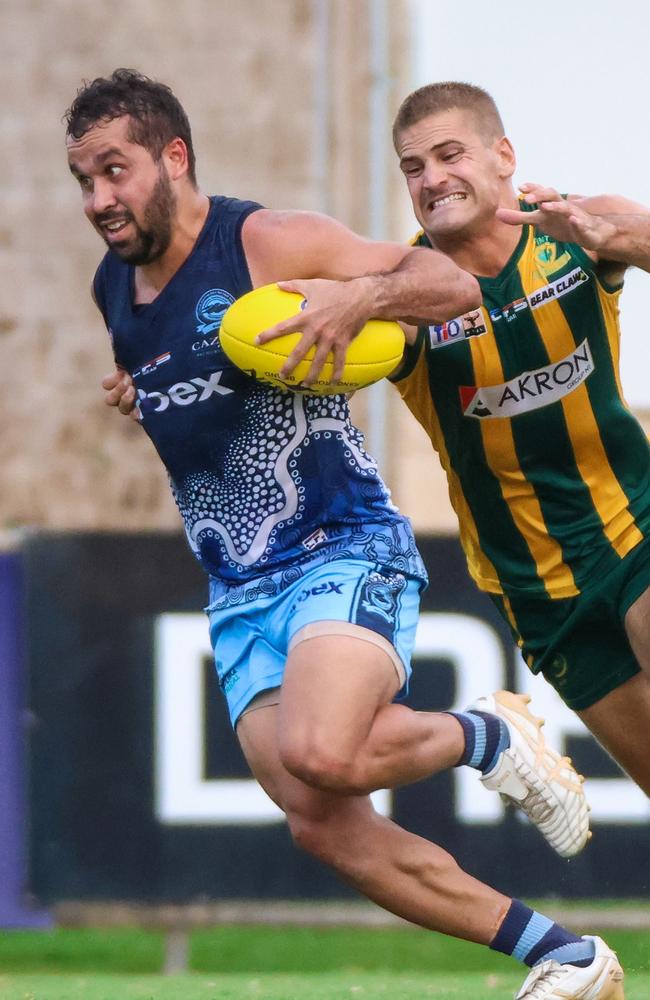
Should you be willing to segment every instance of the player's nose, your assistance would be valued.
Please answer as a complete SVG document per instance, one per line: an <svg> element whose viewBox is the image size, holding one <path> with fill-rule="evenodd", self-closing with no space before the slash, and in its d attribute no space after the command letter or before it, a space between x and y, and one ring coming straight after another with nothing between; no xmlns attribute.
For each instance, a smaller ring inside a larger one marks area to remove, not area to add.
<svg viewBox="0 0 650 1000"><path fill-rule="evenodd" d="M99 215L111 208L116 204L116 198L112 186L108 180L101 178L94 181L92 196L92 210L95 215Z"/></svg>
<svg viewBox="0 0 650 1000"><path fill-rule="evenodd" d="M434 189L444 185L448 177L448 172L445 164L436 160L431 159L426 161L423 173L423 182L426 187L430 189Z"/></svg>

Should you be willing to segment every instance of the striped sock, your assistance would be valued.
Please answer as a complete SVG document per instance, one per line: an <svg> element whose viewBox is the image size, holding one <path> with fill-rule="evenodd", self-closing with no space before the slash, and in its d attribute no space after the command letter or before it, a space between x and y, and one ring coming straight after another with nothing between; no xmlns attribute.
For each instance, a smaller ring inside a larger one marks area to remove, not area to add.
<svg viewBox="0 0 650 1000"><path fill-rule="evenodd" d="M516 958L531 967L544 961L553 959L559 963L585 967L592 963L595 953L595 947L593 941L576 936L551 920L517 900L513 899L510 907L495 937L490 945L491 949Z"/></svg>
<svg viewBox="0 0 650 1000"><path fill-rule="evenodd" d="M458 720L463 729L465 740L465 750L456 766L467 765L477 769L486 774L494 767L499 756L510 744L510 736L506 723L497 715L481 711L471 710L463 713L452 712L448 713Z"/></svg>

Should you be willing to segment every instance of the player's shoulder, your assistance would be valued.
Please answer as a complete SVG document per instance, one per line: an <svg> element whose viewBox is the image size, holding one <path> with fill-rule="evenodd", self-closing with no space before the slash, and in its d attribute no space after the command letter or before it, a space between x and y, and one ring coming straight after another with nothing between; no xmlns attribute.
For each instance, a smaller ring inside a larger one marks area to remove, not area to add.
<svg viewBox="0 0 650 1000"><path fill-rule="evenodd" d="M308 234L313 236L319 232L336 230L347 231L345 226L341 223L328 216L318 212L303 210L290 210L263 208L246 219L245 227L247 231L261 237L273 237L286 234Z"/></svg>
<svg viewBox="0 0 650 1000"><path fill-rule="evenodd" d="M237 215L260 211L265 208L261 203L251 199L240 198L228 195L210 195L209 197L211 212L213 216L222 218L225 215Z"/></svg>

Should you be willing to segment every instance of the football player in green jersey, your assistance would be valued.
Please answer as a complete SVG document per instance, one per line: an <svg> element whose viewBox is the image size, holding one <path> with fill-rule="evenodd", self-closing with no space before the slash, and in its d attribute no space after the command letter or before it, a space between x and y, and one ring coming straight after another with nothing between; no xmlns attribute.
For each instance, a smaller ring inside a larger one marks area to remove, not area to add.
<svg viewBox="0 0 650 1000"><path fill-rule="evenodd" d="M650 760L647 753L650 709L650 452L646 435L624 402L620 383L618 301L626 268L633 265L650 271L650 210L619 196L566 197L538 184L522 184L518 195L511 181L517 161L494 101L484 90L468 84L449 82L420 87L401 104L393 129L394 144L422 232L415 242L441 250L479 279L483 295L482 315L421 329L416 348L409 350L396 380L401 394L429 434L445 468L471 575L492 597L511 628L532 671L542 673L640 787L650 795Z"/></svg>

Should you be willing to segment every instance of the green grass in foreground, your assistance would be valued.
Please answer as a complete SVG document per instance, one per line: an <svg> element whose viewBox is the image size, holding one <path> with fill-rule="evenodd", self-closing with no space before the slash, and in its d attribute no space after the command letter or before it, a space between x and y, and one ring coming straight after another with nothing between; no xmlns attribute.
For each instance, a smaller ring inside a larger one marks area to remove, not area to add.
<svg viewBox="0 0 650 1000"><path fill-rule="evenodd" d="M273 973L394 970L398 972L453 973L466 971L505 974L511 969L513 961L482 947L415 928L371 928L252 926L225 926L191 932L190 963L191 971L206 973ZM46 932L26 931L0 931L0 973L123 973L143 975L160 972L163 963L164 939L162 932L138 929L60 929ZM601 934L618 953L627 968L650 973L650 932L609 930Z"/></svg>
<svg viewBox="0 0 650 1000"><path fill-rule="evenodd" d="M392 973L374 972L289 975L275 974L260 975L226 974L203 976L192 974L180 977L98 975L38 976L28 975L0 976L0 995L3 1000L470 1000L505 1000L512 997L525 978L525 970L505 975L473 973L451 975L447 973ZM650 996L650 973L628 975L626 979L627 995L633 1000Z"/></svg>
<svg viewBox="0 0 650 1000"><path fill-rule="evenodd" d="M344 1000L498 1000L512 996L525 977L526 970L513 961L487 949L416 929L395 929L229 926L191 933L190 973L173 977L159 976L165 945L162 933L137 929L101 930L58 929L50 932L0 932L0 997L4 1000ZM627 995L632 999L650 997L650 932L608 931L602 935L617 950L626 970Z"/></svg>

